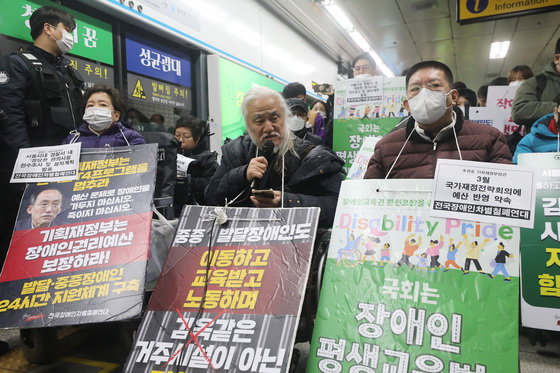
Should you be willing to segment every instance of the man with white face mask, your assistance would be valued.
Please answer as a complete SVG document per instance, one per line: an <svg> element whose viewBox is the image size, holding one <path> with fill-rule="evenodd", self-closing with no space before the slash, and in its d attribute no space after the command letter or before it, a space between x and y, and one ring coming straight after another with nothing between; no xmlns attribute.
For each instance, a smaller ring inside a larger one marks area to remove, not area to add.
<svg viewBox="0 0 560 373"><path fill-rule="evenodd" d="M412 114L405 127L390 133L378 142L371 158L364 178L433 178L438 158L501 163L511 164L511 156L503 134L490 126L465 120L461 110L455 106L459 98L457 90L450 88L454 78L449 68L443 63L436 61L425 61L412 66L406 73L407 98L403 105Z"/></svg>
<svg viewBox="0 0 560 373"><path fill-rule="evenodd" d="M316 145L323 145L323 142L321 138L311 132L311 126L308 122L308 110L307 103L302 100L294 98L285 100L292 115L286 119L286 126L293 134L302 139L310 142Z"/></svg>
<svg viewBox="0 0 560 373"><path fill-rule="evenodd" d="M8 121L0 126L0 186L4 191L0 196L0 209L3 213L0 222L1 227L0 260L2 251L7 249L21 194L19 187L9 184L9 177L20 148L35 147L50 145L59 145L69 131L77 128L81 117L82 99L81 87L83 82L63 54L72 48L74 40L72 33L76 27L74 18L59 7L44 6L37 9L29 18L30 35L35 42L25 51L0 57L0 108L8 115Z"/></svg>

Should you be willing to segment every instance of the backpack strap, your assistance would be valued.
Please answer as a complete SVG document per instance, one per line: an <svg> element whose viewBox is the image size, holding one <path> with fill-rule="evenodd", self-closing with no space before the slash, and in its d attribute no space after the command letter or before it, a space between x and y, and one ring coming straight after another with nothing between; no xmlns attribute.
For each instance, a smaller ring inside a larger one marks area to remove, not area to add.
<svg viewBox="0 0 560 373"><path fill-rule="evenodd" d="M541 97L544 90L546 88L547 82L546 76L542 73L541 73L535 76L537 82L536 91L536 95L537 101L541 101Z"/></svg>

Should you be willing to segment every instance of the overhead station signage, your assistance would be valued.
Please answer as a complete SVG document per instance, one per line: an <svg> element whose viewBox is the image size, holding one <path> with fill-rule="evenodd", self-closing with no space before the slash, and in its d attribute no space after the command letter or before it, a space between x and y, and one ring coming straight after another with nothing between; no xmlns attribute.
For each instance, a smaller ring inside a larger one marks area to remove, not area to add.
<svg viewBox="0 0 560 373"><path fill-rule="evenodd" d="M182 86L191 87L191 63L188 56L179 56L175 53L165 50L160 45L156 48L150 45L146 41L127 33L126 44L126 52L127 70L133 72L164 81L177 84Z"/></svg>
<svg viewBox="0 0 560 373"><path fill-rule="evenodd" d="M475 23L520 16L552 11L560 9L560 0L457 0L457 22L461 24Z"/></svg>

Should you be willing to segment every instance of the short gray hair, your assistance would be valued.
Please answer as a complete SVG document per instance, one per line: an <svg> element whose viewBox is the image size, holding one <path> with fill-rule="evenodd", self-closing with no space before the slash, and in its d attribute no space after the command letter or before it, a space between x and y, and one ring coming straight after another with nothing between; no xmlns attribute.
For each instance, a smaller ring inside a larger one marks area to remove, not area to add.
<svg viewBox="0 0 560 373"><path fill-rule="evenodd" d="M245 123L247 126L248 105L252 102L259 98L264 97L272 97L276 98L280 105L282 109L284 116L285 121L291 114L291 113L286 103L280 93L273 90L267 87L263 86L255 86L246 92L241 106L242 114L244 118Z"/></svg>

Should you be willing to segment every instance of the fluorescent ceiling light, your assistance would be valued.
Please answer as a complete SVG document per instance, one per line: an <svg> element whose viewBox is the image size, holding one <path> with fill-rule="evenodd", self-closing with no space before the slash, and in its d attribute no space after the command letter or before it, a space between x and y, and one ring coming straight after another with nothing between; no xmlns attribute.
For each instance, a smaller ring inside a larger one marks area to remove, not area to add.
<svg viewBox="0 0 560 373"><path fill-rule="evenodd" d="M352 39L363 51L367 51L371 49L370 45L369 44L365 38L357 31L351 31L353 32L349 32L349 35Z"/></svg>
<svg viewBox="0 0 560 373"><path fill-rule="evenodd" d="M394 77L395 75L393 71L389 68L377 53L373 50L369 50L369 53L372 57L376 63L377 67L386 77Z"/></svg>
<svg viewBox="0 0 560 373"><path fill-rule="evenodd" d="M338 4L331 3L325 6L325 8L336 22L347 32L353 31L354 27L352 22L343 11Z"/></svg>
<svg viewBox="0 0 560 373"><path fill-rule="evenodd" d="M491 45L490 55L489 58L492 59L500 59L505 57L507 53L510 43L510 41L504 41L502 42L493 42Z"/></svg>

